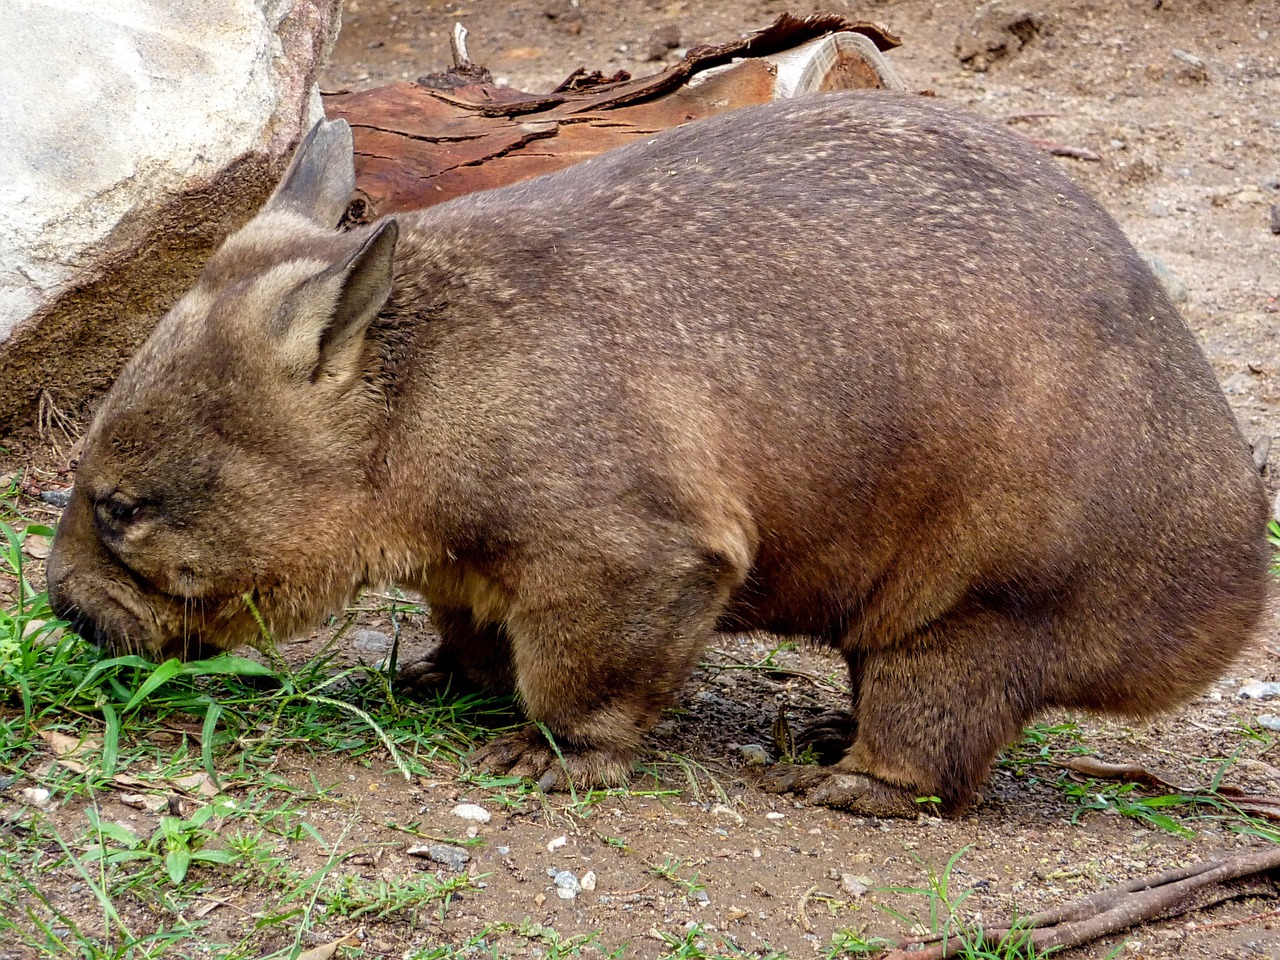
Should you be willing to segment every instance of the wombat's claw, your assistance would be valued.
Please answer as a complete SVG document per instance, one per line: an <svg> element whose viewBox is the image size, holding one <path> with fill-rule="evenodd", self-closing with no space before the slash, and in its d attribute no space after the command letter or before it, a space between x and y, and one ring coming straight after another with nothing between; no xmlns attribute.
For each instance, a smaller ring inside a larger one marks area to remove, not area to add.
<svg viewBox="0 0 1280 960"><path fill-rule="evenodd" d="M780 764L768 771L761 786L769 793L793 793L808 803L869 815L887 817L913 817L922 812L930 812L927 807L917 804L908 789L894 786L862 773L843 772L837 767L809 765Z"/></svg>
<svg viewBox="0 0 1280 960"><path fill-rule="evenodd" d="M397 689L417 693L442 691L448 688L450 677L437 663L433 658L426 657L398 667L393 683Z"/></svg>
<svg viewBox="0 0 1280 960"><path fill-rule="evenodd" d="M632 770L632 756L601 749L578 749L559 743L560 753L553 751L539 730L530 729L517 731L499 736L472 754L470 761L473 767L492 773L511 775L534 781L543 792L568 790L571 783L576 786L614 786L628 783Z"/></svg>

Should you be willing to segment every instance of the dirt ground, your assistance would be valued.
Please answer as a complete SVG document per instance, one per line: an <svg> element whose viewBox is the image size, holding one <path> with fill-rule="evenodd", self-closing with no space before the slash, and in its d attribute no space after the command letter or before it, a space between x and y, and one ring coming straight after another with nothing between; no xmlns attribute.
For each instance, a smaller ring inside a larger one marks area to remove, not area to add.
<svg viewBox="0 0 1280 960"><path fill-rule="evenodd" d="M659 957L697 924L713 945L724 938L748 951L779 950L792 957L824 956L839 929L897 938L907 930L875 904L924 917L925 899L883 888L924 886L926 865L939 869L966 847L950 879L967 915L989 922L1042 909L1132 877L1232 853L1256 841L1210 821L1187 839L1113 812L1086 812L1049 766L1027 764L1033 745L1012 751L996 771L983 806L958 820L882 821L800 806L756 788L753 745L775 755L772 728L781 706L793 723L841 702L839 663L819 652L782 650L769 669L740 669L769 657L775 638L724 638L653 738L647 774L637 776L632 792L584 806L470 786L448 777L406 784L384 765L289 753L277 772L332 785L339 800L311 818L317 828L350 829L349 841L377 847L351 867L371 879L425 869L386 822L413 823L421 833L463 837L468 825L449 812L458 801L478 803L492 813L464 870L486 875L483 888L458 896L444 913L405 924L367 924L363 942L368 956L391 957L432 944L459 945L497 924L525 925L525 932L493 932L486 943L520 956L530 949L529 922L569 936L599 931L599 942L633 957ZM882 24L903 39L890 58L909 85L1009 124L1011 131L1096 153L1101 160L1057 159L1112 212L1141 251L1158 258L1184 290L1183 314L1204 345L1248 439L1265 444L1280 431L1280 237L1269 230L1271 204L1280 204L1280 0L1029 1L1021 6L1043 15L1023 47L979 73L961 66L955 44L979 5L972 2L828 2L826 9ZM436 71L449 63L448 33L456 20L470 28L470 53L503 81L530 90L548 90L579 65L640 75L655 71L695 43L723 41L765 24L785 9L800 14L825 7L764 1L539 0L535 2L348 0L342 33L323 83L326 90L360 89ZM1237 757L1226 780L1256 791L1280 795L1280 748L1258 728L1258 714L1280 713L1280 704L1241 700L1236 693L1247 680L1280 680L1280 623L1271 618L1254 652L1203 698L1152 724L1127 725L1081 718L1078 731L1050 734L1051 743L1111 760L1138 762L1180 784L1207 784L1226 757ZM1275 909L1274 901L1251 900L1136 929L1061 957L1130 957L1280 958L1280 918L1204 928ZM596 888L560 900L548 869L594 874ZM411 615L402 626L410 647L430 641L425 617ZM244 922L238 908L212 912L210 935ZM306 655L313 643L293 644L289 657ZM247 910L249 894L226 891Z"/></svg>

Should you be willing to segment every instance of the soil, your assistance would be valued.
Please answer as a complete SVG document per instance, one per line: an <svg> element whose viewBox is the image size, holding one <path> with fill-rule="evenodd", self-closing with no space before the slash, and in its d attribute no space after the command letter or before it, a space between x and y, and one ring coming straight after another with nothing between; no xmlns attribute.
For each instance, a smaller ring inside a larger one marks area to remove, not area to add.
<svg viewBox="0 0 1280 960"><path fill-rule="evenodd" d="M822 955L838 929L898 938L908 929L876 905L928 920L925 898L883 888L925 886L925 865L940 870L963 848L949 884L967 916L988 923L1052 906L1131 877L1231 854L1259 841L1219 823L1195 823L1195 837L1180 837L1137 819L1083 809L1052 766L1027 764L1035 745L1012 749L995 772L984 805L958 820L883 821L801 806L759 790L745 744L776 754L772 729L781 707L792 723L842 702L840 664L820 651L783 649L757 670L779 643L775 637L724 637L656 733L631 793L579 803L472 787L450 774L406 784L387 763L285 750L276 771L300 784L333 785L332 799L309 818L327 840L370 849L342 867L368 879L400 877L437 866L406 854L410 839L387 822L441 836L464 837L469 824L450 813L458 801L479 803L493 814L465 866L486 885L411 923L368 921L332 926L334 938L359 927L367 956L390 957L433 944L460 945L490 929L486 945L519 957L548 946L528 924L540 924L565 937L599 931L599 943L637 958L661 956L696 923L712 947L724 938L751 952L769 946L795 958ZM1272 205L1280 202L1280 4L1274 0L1034 1L1006 55L978 73L960 64L956 41L975 18L977 3L884 0L856 5L829 0L833 11L878 22L903 38L891 59L909 86L972 109L1046 143L1092 151L1100 160L1056 159L1112 212L1140 250L1157 258L1186 292L1182 304L1264 469L1280 469L1262 447L1280 431L1280 238L1269 230ZM533 91L547 91L578 66L641 75L658 70L692 44L725 40L771 21L779 12L821 9L766 1L575 0L418 2L349 0L324 89L360 89L436 71L450 62L448 36L455 21L468 26L470 54L502 81ZM1064 734L1053 741L1114 761L1135 761L1179 784L1208 784L1226 758L1235 757L1226 780L1258 792L1280 794L1280 751L1273 736L1255 735L1258 714L1280 713L1280 704L1241 700L1236 693L1247 679L1280 680L1280 623L1271 616L1254 651L1204 697L1151 724L1128 724L1080 718L1078 741ZM1246 920L1276 907L1274 901L1250 900L1135 930L1062 955L1204 958L1280 958L1280 918ZM238 939L253 893L226 889L216 895L228 905L209 914L211 939ZM548 868L595 874L596 888L569 900L557 897ZM410 651L431 641L425 616L409 616L401 626ZM677 859L692 888L651 872ZM104 819L148 817L104 799ZM318 639L291 645L289 658L309 654ZM294 856L322 863L323 851L298 848ZM389 632L372 614L362 625Z"/></svg>

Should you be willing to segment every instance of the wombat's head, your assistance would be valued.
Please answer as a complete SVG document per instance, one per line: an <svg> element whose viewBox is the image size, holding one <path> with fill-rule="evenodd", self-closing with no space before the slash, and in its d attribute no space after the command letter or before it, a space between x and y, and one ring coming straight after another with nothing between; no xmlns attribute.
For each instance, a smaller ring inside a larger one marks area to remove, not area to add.
<svg viewBox="0 0 1280 960"><path fill-rule="evenodd" d="M359 580L358 510L369 479L374 428L386 412L380 393L379 359L364 334L391 292L397 227L392 220L362 231L335 232L354 186L351 135L346 123L323 123L309 135L267 206L213 256L195 286L169 311L106 396L87 434L71 498L49 558L48 581L52 609L86 638L112 648L179 657L253 641L260 631L244 598L250 596L271 629L282 633L309 626L347 598Z"/></svg>

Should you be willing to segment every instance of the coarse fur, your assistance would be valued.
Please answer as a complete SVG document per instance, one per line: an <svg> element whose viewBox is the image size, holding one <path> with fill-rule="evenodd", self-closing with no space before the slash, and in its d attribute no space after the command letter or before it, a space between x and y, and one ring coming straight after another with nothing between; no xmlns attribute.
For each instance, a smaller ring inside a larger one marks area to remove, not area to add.
<svg viewBox="0 0 1280 960"><path fill-rule="evenodd" d="M53 606L89 638L154 654L232 647L258 635L242 596L250 594L275 635L309 629L367 585L391 581L424 594L440 634L438 678L517 692L526 712L554 734L563 765L536 731L504 736L479 759L553 784L625 780L644 734L674 700L715 628L802 634L842 651L854 688L844 756L831 766L780 768L773 785L847 810L909 815L922 795L961 811L975 796L997 751L1040 711L1061 706L1141 716L1170 708L1204 688L1248 642L1265 600L1264 493L1231 413L1192 334L1113 221L1048 159L1011 133L921 97L867 90L765 105L690 124L554 174L340 234L335 228L352 186L350 135L340 123L315 131L265 210L229 240L124 371L93 422L48 572Z"/></svg>

